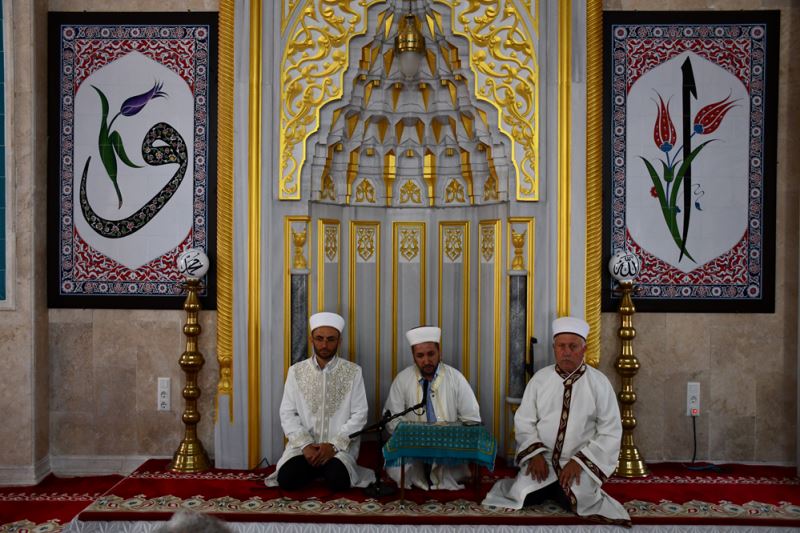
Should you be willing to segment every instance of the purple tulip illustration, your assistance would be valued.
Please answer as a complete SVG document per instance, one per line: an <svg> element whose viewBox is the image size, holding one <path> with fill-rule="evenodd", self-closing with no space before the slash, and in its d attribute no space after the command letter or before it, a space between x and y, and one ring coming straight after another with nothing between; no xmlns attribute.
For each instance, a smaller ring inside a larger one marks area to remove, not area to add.
<svg viewBox="0 0 800 533"><path fill-rule="evenodd" d="M122 105L120 111L117 116L121 114L128 117L133 116L142 110L150 100L162 97L167 97L166 93L162 91L163 83L156 82L150 90L142 94L131 97L125 100ZM116 115L112 121L116 119Z"/></svg>
<svg viewBox="0 0 800 533"><path fill-rule="evenodd" d="M120 115L127 117L135 116L152 100L156 98L167 97L167 93L161 90L163 84L156 81L151 89L143 93L129 98L124 101L118 113L108 122L109 107L108 100L103 92L95 86L91 86L100 96L102 117L98 141L98 146L101 160L114 187L118 201L118 208L121 208L123 201L117 180L117 156L126 165L133 168L141 168L141 166L133 163L126 154L121 136L117 131L111 131L111 126Z"/></svg>

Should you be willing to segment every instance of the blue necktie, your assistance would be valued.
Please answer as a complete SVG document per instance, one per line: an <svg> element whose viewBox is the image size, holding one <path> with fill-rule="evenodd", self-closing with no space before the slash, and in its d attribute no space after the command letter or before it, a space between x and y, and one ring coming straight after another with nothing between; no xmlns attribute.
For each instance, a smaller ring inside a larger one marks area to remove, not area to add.
<svg viewBox="0 0 800 533"><path fill-rule="evenodd" d="M435 411L433 405L430 388L430 382L428 382L427 392L426 397L426 416L428 422L436 422L436 418ZM423 387L423 391L427 390L423 384L424 378L420 380L420 383Z"/></svg>

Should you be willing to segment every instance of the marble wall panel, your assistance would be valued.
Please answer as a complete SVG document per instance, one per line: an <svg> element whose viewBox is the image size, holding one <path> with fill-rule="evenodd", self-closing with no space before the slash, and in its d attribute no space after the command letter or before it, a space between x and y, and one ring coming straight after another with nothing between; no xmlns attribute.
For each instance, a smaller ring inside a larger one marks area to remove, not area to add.
<svg viewBox="0 0 800 533"><path fill-rule="evenodd" d="M791 369L787 371L779 368L758 375L756 386L756 409L757 415L755 429L755 448L758 452L757 456L759 461L778 462L785 461L785 457L793 455L795 448L795 432L791 422L797 419L797 405L791 393L794 389L794 378L797 369Z"/></svg>
<svg viewBox="0 0 800 533"><path fill-rule="evenodd" d="M726 462L753 461L756 456L755 451L755 438L756 416L717 416L709 418L708 460L714 462Z"/></svg>
<svg viewBox="0 0 800 533"><path fill-rule="evenodd" d="M0 465L26 465L31 463L32 455L33 410L34 406L31 392L32 372L30 361L32 354L32 341L30 331L23 325L13 323L0 323L0 359L3 363L3 368L0 374L0 405L4 414L3 422L0 426L0 443L15 443L11 446L0 446Z"/></svg>
<svg viewBox="0 0 800 533"><path fill-rule="evenodd" d="M68 412L91 412L94 405L92 396L89 389L84 388L87 383L94 383L94 368L92 356L92 325L85 323L56 323L51 325L49 337L51 341L49 346L51 363L50 396L53 407L51 411Z"/></svg>
<svg viewBox="0 0 800 533"><path fill-rule="evenodd" d="M94 412L66 411L68 412L50 412L50 432L51 436L50 447L50 455L96 455L98 451L98 436L99 430L96 423Z"/></svg>
<svg viewBox="0 0 800 533"><path fill-rule="evenodd" d="M44 203L36 205L43 197L45 172L37 173L36 160L41 155L36 146L46 147L45 138L39 146L33 133L39 125L34 104L34 61L35 23L44 3L40 2L14 3L10 12L14 46L5 48L11 52L5 59L10 74L6 110L12 120L11 129L5 133L5 139L14 139L14 143L7 143L6 156L9 165L7 207L11 214L8 239L14 243L7 258L9 268L16 276L9 285L12 307L0 311L0 359L4 364L0 385L0 407L6 416L0 431L0 443L14 442L14 446L0 446L0 467L29 467L46 453L48 435L47 378L47 332L46 311L42 303L45 264L43 260L44 230L41 223L44 218Z"/></svg>

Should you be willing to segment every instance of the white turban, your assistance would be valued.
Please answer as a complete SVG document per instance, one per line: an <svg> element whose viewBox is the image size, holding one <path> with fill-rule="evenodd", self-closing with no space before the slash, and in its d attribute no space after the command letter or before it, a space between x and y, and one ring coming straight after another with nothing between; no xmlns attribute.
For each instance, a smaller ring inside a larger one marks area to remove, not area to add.
<svg viewBox="0 0 800 533"><path fill-rule="evenodd" d="M321 312L313 315L309 318L310 330L311 332L320 327L326 326L335 328L341 333L343 330L345 322L342 316L335 313L327 312Z"/></svg>
<svg viewBox="0 0 800 533"><path fill-rule="evenodd" d="M433 326L422 326L410 330L406 332L406 337L411 347L421 343L430 342L440 343L441 335L441 329Z"/></svg>
<svg viewBox="0 0 800 533"><path fill-rule="evenodd" d="M585 340L588 336L590 328L589 324L585 321L579 318L573 317L561 317L556 319L552 323L553 337L563 333L571 333L580 336Z"/></svg>

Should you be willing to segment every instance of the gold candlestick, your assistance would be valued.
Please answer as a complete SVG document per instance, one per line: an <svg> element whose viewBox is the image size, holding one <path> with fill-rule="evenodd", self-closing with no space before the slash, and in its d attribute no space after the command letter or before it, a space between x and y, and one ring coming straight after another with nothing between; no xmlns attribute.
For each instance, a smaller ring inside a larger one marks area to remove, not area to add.
<svg viewBox="0 0 800 533"><path fill-rule="evenodd" d="M183 392L185 407L182 417L185 428L185 434L168 467L172 472L187 473L201 472L207 470L211 467L207 453L197 435L196 427L201 417L197 407L197 400L201 394L197 381L197 375L204 365L203 355L197 350L197 338L201 332L201 327L198 322L198 314L200 307L198 295L200 280L195 278L188 278L186 282L188 292L184 307L187 313L187 321L183 328L186 339L186 348L178 361L186 377Z"/></svg>
<svg viewBox="0 0 800 533"><path fill-rule="evenodd" d="M632 299L633 282L629 280L619 281L622 294L619 310L621 325L618 331L618 335L621 340L621 348L620 353L614 364L617 373L622 377L621 389L617 396L621 406L622 440L616 471L616 475L629 478L644 477L649 476L649 471L634 442L633 432L637 424L633 411L633 405L637 399L633 387L633 379L640 367L639 362L633 352L632 342L636 333L632 323L632 318L635 312L635 308Z"/></svg>

